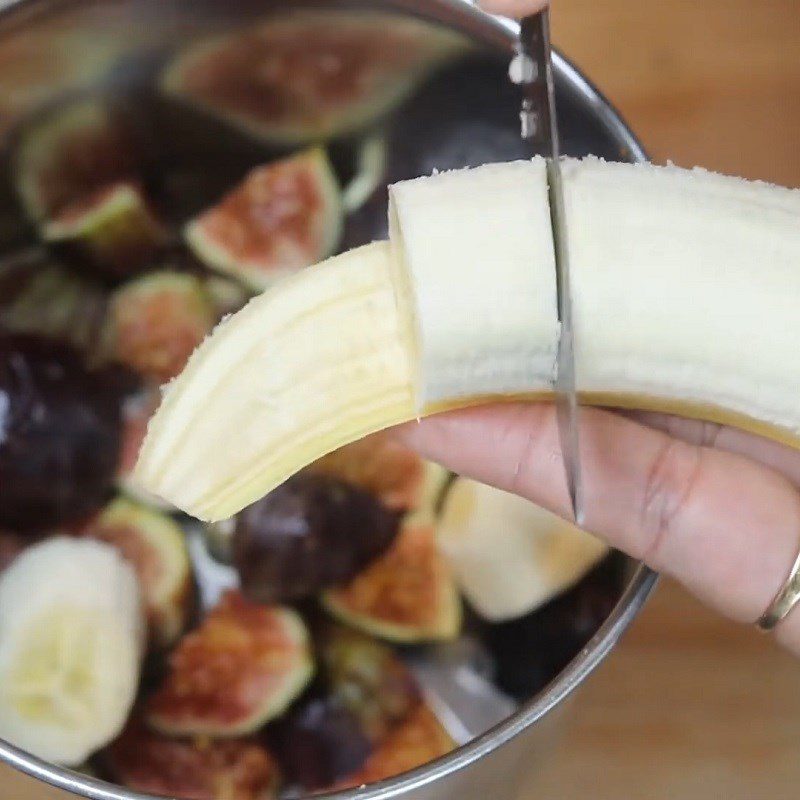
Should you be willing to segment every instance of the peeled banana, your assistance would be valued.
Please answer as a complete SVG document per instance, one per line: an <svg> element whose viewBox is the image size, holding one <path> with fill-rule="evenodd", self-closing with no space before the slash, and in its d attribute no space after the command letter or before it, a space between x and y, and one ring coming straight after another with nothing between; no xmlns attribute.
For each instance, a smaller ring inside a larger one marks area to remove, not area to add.
<svg viewBox="0 0 800 800"><path fill-rule="evenodd" d="M139 590L133 569L112 546L94 540L57 537L26 549L0 577L0 738L49 761L69 766L79 765L91 754L114 738L122 729L136 696L146 631Z"/></svg>
<svg viewBox="0 0 800 800"><path fill-rule="evenodd" d="M435 411L507 397L545 398L552 390L559 333L552 234L544 160L536 159L439 174L390 187L390 241L356 249L283 281L221 324L193 355L184 371L166 390L142 448L133 479L143 487L201 519L216 520L230 516L318 457L365 434ZM577 385L586 403L653 408L734 423L794 443L800 442L800 314L800 192L696 170L611 163L591 158L562 162L575 324Z"/></svg>

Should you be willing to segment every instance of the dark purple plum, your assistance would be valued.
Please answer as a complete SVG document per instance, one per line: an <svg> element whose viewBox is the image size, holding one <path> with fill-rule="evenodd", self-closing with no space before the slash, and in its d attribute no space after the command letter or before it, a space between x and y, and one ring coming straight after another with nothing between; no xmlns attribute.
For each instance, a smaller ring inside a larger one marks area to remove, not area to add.
<svg viewBox="0 0 800 800"><path fill-rule="evenodd" d="M347 483L327 476L303 473L290 479L236 516L232 550L232 560L240 575L243 591L253 602L264 603L295 601L318 594L323 589L349 580L371 561L384 553L392 543L399 529L399 515L389 510L373 495Z"/></svg>
<svg viewBox="0 0 800 800"><path fill-rule="evenodd" d="M121 433L119 384L114 373L103 371L91 371L84 364L79 352L64 344L33 336L0 334L0 502L0 527L17 531L34 532L79 521L101 508L113 483L119 454Z"/></svg>

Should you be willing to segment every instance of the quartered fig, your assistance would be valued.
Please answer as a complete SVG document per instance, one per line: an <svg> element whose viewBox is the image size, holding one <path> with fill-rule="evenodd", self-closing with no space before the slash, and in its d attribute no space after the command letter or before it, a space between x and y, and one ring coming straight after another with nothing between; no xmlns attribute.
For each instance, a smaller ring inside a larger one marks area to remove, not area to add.
<svg viewBox="0 0 800 800"><path fill-rule="evenodd" d="M197 628L181 640L169 659L169 672L160 686L147 702L146 719L153 728L169 735L201 735L230 737L255 731L268 721L280 715L303 690L311 678L314 669L308 633L302 620L294 610L278 606L256 606L236 592L228 592Z"/></svg>
<svg viewBox="0 0 800 800"><path fill-rule="evenodd" d="M104 337L106 347L110 356L145 378L157 383L167 382L182 370L191 354L213 327L215 320L212 304L201 279L193 275L164 270L152 273L125 284L112 295L109 304Z"/></svg>
<svg viewBox="0 0 800 800"><path fill-rule="evenodd" d="M264 289L279 278L316 263L332 253L338 245L342 227L342 208L339 188L325 152L316 148L286 159L255 168L245 177L244 181L217 204L189 223L185 235L190 248L203 263L216 270L233 275L257 289Z"/></svg>
<svg viewBox="0 0 800 800"><path fill-rule="evenodd" d="M330 625L318 639L322 679L329 695L354 716L367 740L374 745L384 740L391 730L412 711L421 699L420 689L410 671L390 647L364 634L340 625Z"/></svg>
<svg viewBox="0 0 800 800"><path fill-rule="evenodd" d="M120 397L117 383L108 372L87 370L79 353L66 345L31 336L0 334L0 520L0 526L17 531L42 530L77 521L91 514L102 506L113 483L120 451Z"/></svg>
<svg viewBox="0 0 800 800"><path fill-rule="evenodd" d="M0 327L12 332L35 334L64 341L88 353L93 353L97 345L105 309L105 296L96 284L82 278L49 259L43 257L25 274L18 273L16 292L4 303L0 287ZM3 280L0 267L0 285Z"/></svg>
<svg viewBox="0 0 800 800"><path fill-rule="evenodd" d="M451 639L458 635L461 623L461 603L451 571L436 547L434 527L429 521L416 521L412 518L404 523L400 533L388 551L373 562L347 584L324 592L323 602L328 611L340 620L377 637L396 642L416 642Z"/></svg>
<svg viewBox="0 0 800 800"><path fill-rule="evenodd" d="M41 228L43 239L78 257L81 262L98 274L113 278L126 277L147 266L166 243L168 234L153 212L140 186L132 181L107 184L74 200L51 215Z"/></svg>
<svg viewBox="0 0 800 800"><path fill-rule="evenodd" d="M188 553L182 529L171 517L125 498L117 498L110 504L81 531L83 535L106 542L116 547L135 569L141 590L152 644L159 648L167 647L176 641L186 625L192 602L192 577Z"/></svg>
<svg viewBox="0 0 800 800"><path fill-rule="evenodd" d="M176 57L162 76L162 90L219 117L265 141L285 145L296 145L342 135L366 126L390 112L407 97L422 78L464 48L464 39L442 28L402 16L363 10L351 13L303 10L274 16L248 29L194 45Z"/></svg>
<svg viewBox="0 0 800 800"><path fill-rule="evenodd" d="M140 167L141 153L128 124L107 102L97 98L85 98L48 109L25 127L20 133L19 142L13 155L13 167L18 193L25 210L34 221L41 222L52 219L73 204L93 195L104 187L137 178Z"/></svg>
<svg viewBox="0 0 800 800"><path fill-rule="evenodd" d="M421 500L425 481L424 463L419 456L382 431L363 438L330 453L312 464L306 471L315 474L326 475L351 484L379 498L389 509L405 511L416 507Z"/></svg>
<svg viewBox="0 0 800 800"><path fill-rule="evenodd" d="M289 784L302 790L309 791L328 787L352 774L362 766L374 748L364 732L356 715L340 702L339 698L325 697L315 697L300 705L279 722L276 730L271 732L282 771Z"/></svg>
<svg viewBox="0 0 800 800"><path fill-rule="evenodd" d="M430 709L423 703L419 703L403 722L399 723L389 734L385 740L357 772L337 784L335 788L340 789L361 786L396 776L416 768L447 754L457 746Z"/></svg>
<svg viewBox="0 0 800 800"><path fill-rule="evenodd" d="M390 546L399 528L399 516L386 509L373 495L347 483L328 477L306 473L294 477L236 516L232 545L233 562L240 575L243 592L256 602L294 601L317 594L326 588L349 580Z"/></svg>
<svg viewBox="0 0 800 800"><path fill-rule="evenodd" d="M117 783L139 792L188 800L276 800L280 778L279 771L267 749L257 740L243 737L217 741L204 738L182 740L167 737L149 730L138 717L134 717L117 740L104 750L99 760L109 777Z"/></svg>

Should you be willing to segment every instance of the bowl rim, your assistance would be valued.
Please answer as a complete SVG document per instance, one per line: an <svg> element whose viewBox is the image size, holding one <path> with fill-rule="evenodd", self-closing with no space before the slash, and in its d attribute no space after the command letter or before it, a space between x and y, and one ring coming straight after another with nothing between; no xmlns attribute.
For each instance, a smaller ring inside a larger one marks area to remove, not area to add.
<svg viewBox="0 0 800 800"><path fill-rule="evenodd" d="M635 567L629 582L611 613L580 653L541 691L522 705L516 713L481 736L460 747L451 753L409 772L358 789L315 795L320 800L388 800L399 798L470 766L517 736L540 720L574 691L601 663L620 639L642 608L657 582L658 575L642 563L633 562ZM130 790L70 769L54 765L0 739L0 761L31 777L56 788L90 800L158 800L158 796ZM477 33L512 52L519 33L519 25L511 20L490 16L476 7L468 0L385 0L381 5L392 6L422 17L446 22L469 33ZM575 95L579 103L593 114L613 139L619 143L621 157L632 162L644 162L648 160L645 150L616 109L581 71L559 52L553 52L556 81ZM35 12L46 6L75 4L72 0L0 0L0 19L23 8Z"/></svg>

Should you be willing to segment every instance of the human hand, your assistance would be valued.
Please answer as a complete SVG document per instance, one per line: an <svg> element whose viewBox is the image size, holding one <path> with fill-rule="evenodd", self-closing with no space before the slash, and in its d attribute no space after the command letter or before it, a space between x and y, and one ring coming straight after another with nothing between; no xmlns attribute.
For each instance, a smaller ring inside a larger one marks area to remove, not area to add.
<svg viewBox="0 0 800 800"><path fill-rule="evenodd" d="M548 5L548 0L480 0L480 6L486 12L515 18L519 18L537 13Z"/></svg>
<svg viewBox="0 0 800 800"><path fill-rule="evenodd" d="M784 582L800 548L800 452L731 428L660 415L581 408L581 451L586 529L655 569L675 577L702 600L736 621L754 623L765 611ZM523 496L567 518L571 517L554 409L550 404L510 403L446 413L396 428L393 434L425 456L457 472ZM800 612L796 609L776 629L777 640L800 656Z"/></svg>

